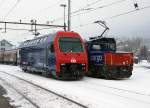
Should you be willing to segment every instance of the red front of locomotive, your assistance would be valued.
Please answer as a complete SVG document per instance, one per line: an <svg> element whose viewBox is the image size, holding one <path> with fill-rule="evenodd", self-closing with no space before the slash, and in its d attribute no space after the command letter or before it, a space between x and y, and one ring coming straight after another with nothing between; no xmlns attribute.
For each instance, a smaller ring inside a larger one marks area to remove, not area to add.
<svg viewBox="0 0 150 108"><path fill-rule="evenodd" d="M133 53L129 52L116 52L114 53L105 53L105 64L107 67L107 71L109 71L110 78L127 78L131 76L132 75L133 65Z"/></svg>
<svg viewBox="0 0 150 108"><path fill-rule="evenodd" d="M83 41L78 33L72 32L57 32L56 36L54 40L54 46L56 57L56 72L57 76L64 78L78 79L82 78L87 71L88 71L88 62L87 55Z"/></svg>

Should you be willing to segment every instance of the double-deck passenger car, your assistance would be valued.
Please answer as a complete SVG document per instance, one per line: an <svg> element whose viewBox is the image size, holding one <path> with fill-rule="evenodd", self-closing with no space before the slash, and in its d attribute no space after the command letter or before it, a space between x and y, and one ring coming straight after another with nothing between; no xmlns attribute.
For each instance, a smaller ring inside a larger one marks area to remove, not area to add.
<svg viewBox="0 0 150 108"><path fill-rule="evenodd" d="M24 71L41 72L46 76L52 75L53 76L56 78L61 79L81 79L87 71L88 69L88 64L87 55L83 41L79 34L74 32L60 31L59 32L55 32L57 33L47 35L30 40L28 40L22 43L21 44L19 48L20 60L20 65L21 67Z"/></svg>

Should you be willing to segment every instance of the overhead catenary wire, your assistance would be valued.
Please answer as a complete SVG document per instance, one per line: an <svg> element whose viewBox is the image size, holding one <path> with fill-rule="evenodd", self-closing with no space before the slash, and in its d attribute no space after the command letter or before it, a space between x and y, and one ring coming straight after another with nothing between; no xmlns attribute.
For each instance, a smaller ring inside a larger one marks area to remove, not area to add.
<svg viewBox="0 0 150 108"><path fill-rule="evenodd" d="M5 1L6 0L1 0L0 3L0 8L2 6Z"/></svg>
<svg viewBox="0 0 150 108"><path fill-rule="evenodd" d="M144 7L137 9L139 10L136 9L129 11L118 14L117 14L113 16L104 18L104 20L110 20L121 16L130 14L135 12L139 12L138 11L150 8L150 5ZM73 29L81 28L82 27L94 24L93 22L95 21L88 23L74 27Z"/></svg>
<svg viewBox="0 0 150 108"><path fill-rule="evenodd" d="M6 21L8 22L2 21L0 21L0 23L6 24L10 24L23 25L32 25L41 26L54 27L60 27L61 28L65 26L60 25L56 25L42 24L34 23L30 23L16 22L10 22Z"/></svg>
<svg viewBox="0 0 150 108"><path fill-rule="evenodd" d="M15 30L20 31L30 31L28 32L33 31L35 30L21 28L12 28L6 27L8 28L0 28L0 30L6 29L10 30L14 30L17 31ZM56 28L54 27L49 27L45 28L41 28L35 29L39 31L40 30L44 30L52 28Z"/></svg>
<svg viewBox="0 0 150 108"><path fill-rule="evenodd" d="M57 27L64 28L64 26L60 25L55 25L43 24L39 24L35 22L33 23L29 23L15 22L10 22L0 21L0 25L1 23L6 25L5 26L4 28L0 28L0 29L4 29L5 30L5 34L7 29L12 30L27 30L31 32L35 32L35 34L36 36L38 32L37 31L37 30L41 30L42 29L37 29L37 26L46 27L59 28ZM6 26L7 24L11 24L20 25L28 25L32 27L32 26L36 26L35 27L34 29L19 29L7 28Z"/></svg>
<svg viewBox="0 0 150 108"><path fill-rule="evenodd" d="M131 12L134 11L133 12L138 10L132 10L132 11L126 12L119 14L106 18L105 17L106 20L110 19L121 16L125 14L133 13ZM95 8L94 9L100 8L100 9L105 7L114 5L114 4L118 3L125 1L127 0L119 0L117 1L116 2L116 3L115 2L108 4ZM82 24L78 27L83 27L87 25L90 25L90 23L86 24ZM80 13L82 14L77 14L75 15L80 15L85 13ZM94 11L93 8L92 10L88 10L90 11ZM96 1L100 1L102 0L98 0ZM142 9L141 7L140 10ZM49 29L48 27L47 29ZM93 3L94 3L94 2L93 1ZM87 11L87 13L88 13L88 12Z"/></svg>
<svg viewBox="0 0 150 108"><path fill-rule="evenodd" d="M87 8L78 9L80 10L76 11L78 10L71 12L71 17L74 17L80 15L86 14L90 12L98 10L104 8L114 5L121 3L127 0L119 0L105 5L99 6L100 7L85 9ZM50 21L51 23L52 21L52 23L63 19L63 17L61 17ZM80 13L79 12L85 11L83 10L88 10L86 12ZM76 14L77 13L79 14Z"/></svg>
<svg viewBox="0 0 150 108"><path fill-rule="evenodd" d="M8 28L0 28L0 30L4 29L13 30L26 31L30 31L30 29L20 29Z"/></svg>
<svg viewBox="0 0 150 108"><path fill-rule="evenodd" d="M58 5L59 6L58 4L62 1L60 0L57 1L57 2L51 5L39 10L31 15L35 14L34 15L38 13L38 14L42 14L41 13L50 9L53 8Z"/></svg>
<svg viewBox="0 0 150 108"><path fill-rule="evenodd" d="M149 6L147 6L140 8L137 10L136 9L134 10L129 11L119 14L109 17L105 18L107 20L115 18L121 16L129 14L134 12L138 12L138 11L150 8L150 4Z"/></svg>
<svg viewBox="0 0 150 108"><path fill-rule="evenodd" d="M5 20L10 14L17 6L21 0L17 0L16 2L11 8L5 15L3 19Z"/></svg>
<svg viewBox="0 0 150 108"><path fill-rule="evenodd" d="M96 4L102 1L103 0L98 0L96 1L91 3L86 5L86 6L77 10L72 12L71 14L77 13L84 10L89 7ZM89 8L89 9L90 9L91 8Z"/></svg>
<svg viewBox="0 0 150 108"><path fill-rule="evenodd" d="M86 8L91 9L87 7L89 7L98 3L103 0L98 0L96 1L95 1L79 9L72 12L71 11L71 15L77 13L81 11L87 10L88 9ZM52 21L52 23L60 20L64 18L61 17L50 21L51 23Z"/></svg>
<svg viewBox="0 0 150 108"><path fill-rule="evenodd" d="M84 14L97 10L108 7L114 5L121 3L127 0L119 0L105 5L104 5L91 9L86 12L73 15L74 16L76 16Z"/></svg>

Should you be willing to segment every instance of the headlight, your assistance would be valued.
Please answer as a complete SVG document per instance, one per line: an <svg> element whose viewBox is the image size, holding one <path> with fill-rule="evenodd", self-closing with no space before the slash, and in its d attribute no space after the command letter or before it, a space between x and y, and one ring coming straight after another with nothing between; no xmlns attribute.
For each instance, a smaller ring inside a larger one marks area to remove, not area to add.
<svg viewBox="0 0 150 108"><path fill-rule="evenodd" d="M64 66L66 64L61 64L61 66Z"/></svg>

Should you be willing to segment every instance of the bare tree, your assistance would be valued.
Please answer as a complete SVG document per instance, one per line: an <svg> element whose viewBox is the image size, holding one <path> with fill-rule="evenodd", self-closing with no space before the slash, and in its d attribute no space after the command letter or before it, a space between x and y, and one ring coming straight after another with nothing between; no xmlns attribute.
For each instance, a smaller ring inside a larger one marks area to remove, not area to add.
<svg viewBox="0 0 150 108"><path fill-rule="evenodd" d="M130 52L134 52L132 53L137 54L141 46L142 42L142 38L138 37L134 37L132 38L124 38L117 40L120 42L117 42L117 44L118 50Z"/></svg>

